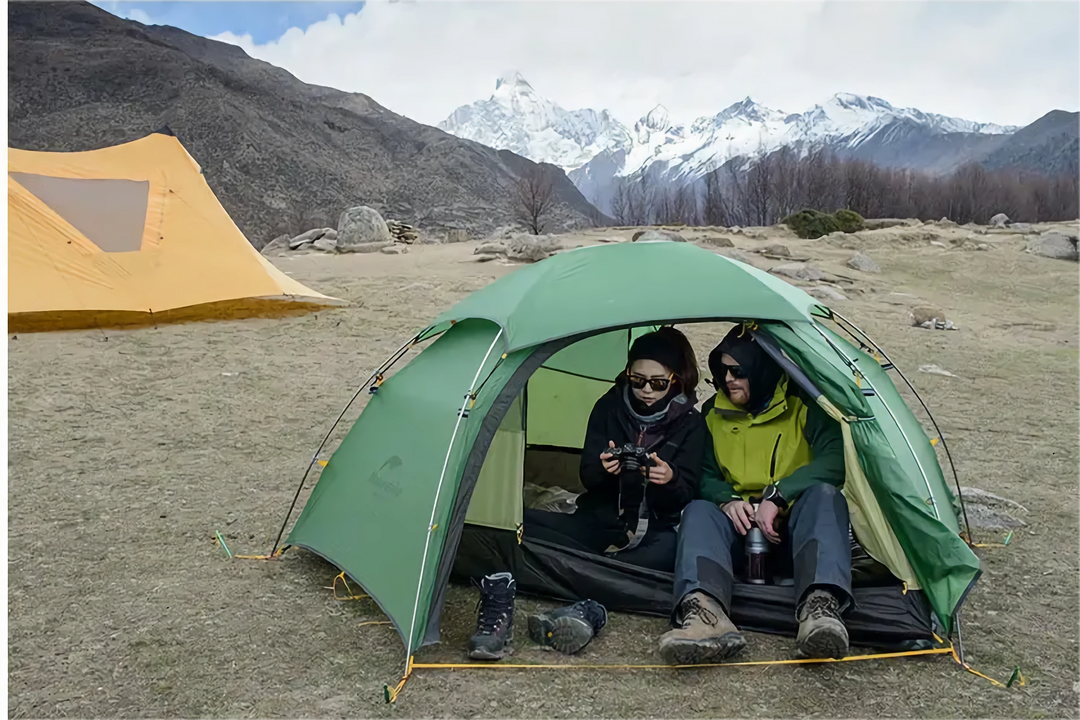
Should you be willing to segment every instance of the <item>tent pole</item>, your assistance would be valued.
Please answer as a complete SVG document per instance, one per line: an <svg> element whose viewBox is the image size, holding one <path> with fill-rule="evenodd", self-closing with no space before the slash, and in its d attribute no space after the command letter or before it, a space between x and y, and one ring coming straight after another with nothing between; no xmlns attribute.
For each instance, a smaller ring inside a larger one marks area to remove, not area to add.
<svg viewBox="0 0 1080 720"><path fill-rule="evenodd" d="M958 658L961 665L965 664L963 643L960 618L960 614L958 610L953 617L953 624L957 633L957 641L956 645L958 653Z"/></svg>
<svg viewBox="0 0 1080 720"><path fill-rule="evenodd" d="M957 495L962 511L968 544L975 543L972 535L956 467L953 460L943 433L937 423L932 413L913 385L881 347L856 325L835 311L831 311L833 315L858 332L866 342L874 348L892 367L902 379L917 399L929 418L939 438L947 457L957 490ZM854 337L853 333L845 328L848 333Z"/></svg>
<svg viewBox="0 0 1080 720"><path fill-rule="evenodd" d="M333 424L313 455L302 477L287 514L276 538L270 556L271 558L277 552L280 542L310 471L317 461L320 454L336 428L355 401L368 385L391 367L413 346L420 340L426 330L415 335L397 350L373 372L371 376L363 383L359 387Z"/></svg>
<svg viewBox="0 0 1080 720"><path fill-rule="evenodd" d="M464 400L464 404L458 415L450 440L435 494L425 542L409 633L406 639L407 650L406 655L406 662L410 663L413 653L413 637L420 596L422 589L427 558L438 506L439 497L448 467L449 461L462 419L468 415L469 407L475 395L475 391L480 375L490 356L503 334L501 327L493 340L477 369Z"/></svg>

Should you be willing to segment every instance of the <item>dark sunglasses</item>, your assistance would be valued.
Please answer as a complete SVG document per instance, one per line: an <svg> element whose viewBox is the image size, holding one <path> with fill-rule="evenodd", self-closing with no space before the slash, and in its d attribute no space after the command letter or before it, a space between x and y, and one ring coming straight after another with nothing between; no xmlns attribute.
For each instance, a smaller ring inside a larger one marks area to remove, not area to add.
<svg viewBox="0 0 1080 720"><path fill-rule="evenodd" d="M740 365L734 365L722 364L723 371L722 376L723 377L715 379L719 382L726 379L727 374L731 374L734 379L744 379L748 377L747 371Z"/></svg>
<svg viewBox="0 0 1080 720"><path fill-rule="evenodd" d="M646 385L651 386L652 390L656 392L662 392L667 390L671 383L673 376L666 378L646 378L636 375L628 374L627 376L629 385L634 389L639 390L644 389Z"/></svg>

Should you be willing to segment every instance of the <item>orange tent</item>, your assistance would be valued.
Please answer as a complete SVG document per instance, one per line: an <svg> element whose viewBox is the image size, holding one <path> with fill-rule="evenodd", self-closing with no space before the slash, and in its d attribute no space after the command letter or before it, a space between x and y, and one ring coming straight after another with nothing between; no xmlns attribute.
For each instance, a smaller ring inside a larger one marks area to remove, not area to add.
<svg viewBox="0 0 1080 720"><path fill-rule="evenodd" d="M72 153L8 150L9 333L85 328L133 326L196 320L220 320L244 317L277 317L346 304L307 288L282 273L249 244L202 177L200 167L174 136L156 133L130 143L92 151Z"/></svg>

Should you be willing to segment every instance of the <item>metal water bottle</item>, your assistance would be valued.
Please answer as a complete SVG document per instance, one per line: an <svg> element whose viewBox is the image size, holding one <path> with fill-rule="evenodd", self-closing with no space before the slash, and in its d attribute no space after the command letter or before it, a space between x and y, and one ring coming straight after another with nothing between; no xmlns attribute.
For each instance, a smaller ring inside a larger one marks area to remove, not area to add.
<svg viewBox="0 0 1080 720"><path fill-rule="evenodd" d="M747 558L747 581L752 584L765 584L765 567L768 550L768 543L762 531L755 521L747 533L745 544L745 550ZM757 505L753 507L756 514Z"/></svg>

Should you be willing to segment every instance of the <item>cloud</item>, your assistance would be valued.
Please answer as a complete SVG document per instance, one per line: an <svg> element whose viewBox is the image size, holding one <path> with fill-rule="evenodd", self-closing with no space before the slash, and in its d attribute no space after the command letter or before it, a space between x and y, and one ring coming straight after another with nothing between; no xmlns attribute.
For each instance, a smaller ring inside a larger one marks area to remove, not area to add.
<svg viewBox="0 0 1080 720"><path fill-rule="evenodd" d="M331 16L302 30L294 27L272 42L257 44L250 35L222 34L213 38L239 45L255 57L287 69L303 81L366 94L393 111L433 125L457 107L491 95L496 77L507 69L519 69L539 93L567 108L607 108L629 124L661 102L682 122L713 114L746 96L771 107L791 112L804 111L839 91L873 95L897 105L987 122L1024 125L1057 108L1075 111L1080 105L1080 6L1070 2L556 2L409 2L374 0L355 13Z"/></svg>

